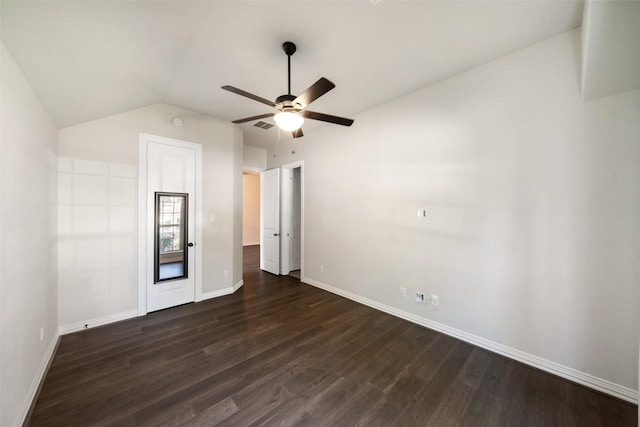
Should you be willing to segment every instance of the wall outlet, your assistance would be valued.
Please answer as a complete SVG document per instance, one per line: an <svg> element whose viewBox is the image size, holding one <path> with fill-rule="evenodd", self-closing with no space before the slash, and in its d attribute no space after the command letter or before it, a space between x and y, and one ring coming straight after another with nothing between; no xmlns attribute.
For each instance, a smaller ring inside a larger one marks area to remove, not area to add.
<svg viewBox="0 0 640 427"><path fill-rule="evenodd" d="M400 287L400 295L404 297L405 295L406 297L406 288L404 287Z"/></svg>
<svg viewBox="0 0 640 427"><path fill-rule="evenodd" d="M228 270L224 270L224 277L229 277L229 272Z"/></svg>
<svg viewBox="0 0 640 427"><path fill-rule="evenodd" d="M40 341L43 341L44 337L44 328L41 328L40 331Z"/></svg>
<svg viewBox="0 0 640 427"><path fill-rule="evenodd" d="M431 295L431 305L436 306L440 305L439 304L439 299L437 295Z"/></svg>
<svg viewBox="0 0 640 427"><path fill-rule="evenodd" d="M424 293L418 292L416 292L415 295L415 301L419 303L423 303L425 302L425 298Z"/></svg>
<svg viewBox="0 0 640 427"><path fill-rule="evenodd" d="M320 265L320 272L323 273L324 271L324 266L322 265Z"/></svg>
<svg viewBox="0 0 640 427"><path fill-rule="evenodd" d="M416 217L419 219L426 219L427 215L427 210L424 208L418 208L416 211Z"/></svg>

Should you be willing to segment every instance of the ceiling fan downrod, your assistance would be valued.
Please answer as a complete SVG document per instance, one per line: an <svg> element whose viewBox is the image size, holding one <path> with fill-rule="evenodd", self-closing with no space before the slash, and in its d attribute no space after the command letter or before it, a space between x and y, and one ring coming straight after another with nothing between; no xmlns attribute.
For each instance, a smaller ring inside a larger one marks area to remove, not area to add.
<svg viewBox="0 0 640 427"><path fill-rule="evenodd" d="M291 95L291 57L296 51L296 46L293 42L287 41L285 42L284 42L282 46L283 50L287 56L288 58L288 95Z"/></svg>

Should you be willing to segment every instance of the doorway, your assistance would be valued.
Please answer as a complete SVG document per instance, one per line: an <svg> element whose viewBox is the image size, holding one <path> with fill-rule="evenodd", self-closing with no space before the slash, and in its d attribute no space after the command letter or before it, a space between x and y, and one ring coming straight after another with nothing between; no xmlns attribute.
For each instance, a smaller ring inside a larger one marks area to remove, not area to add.
<svg viewBox="0 0 640 427"><path fill-rule="evenodd" d="M139 243L138 315L143 315L149 312L200 300L202 293L201 261L202 251L198 243L202 241L202 222L201 218L202 204L201 179L202 145L152 135L140 134L139 147Z"/></svg>
<svg viewBox="0 0 640 427"><path fill-rule="evenodd" d="M279 168L268 170L261 173L260 222L260 268L273 274L288 275L293 272L294 277L303 278L304 258L304 170L303 161L287 164Z"/></svg>
<svg viewBox="0 0 640 427"><path fill-rule="evenodd" d="M300 279L301 259L301 252L302 248L301 239L302 230L301 223L302 216L301 173L301 166L289 168L283 168L282 214L282 228L283 240L282 253L281 274L288 274Z"/></svg>
<svg viewBox="0 0 640 427"><path fill-rule="evenodd" d="M259 173L247 172L243 172L243 246L252 246L260 244L260 177Z"/></svg>

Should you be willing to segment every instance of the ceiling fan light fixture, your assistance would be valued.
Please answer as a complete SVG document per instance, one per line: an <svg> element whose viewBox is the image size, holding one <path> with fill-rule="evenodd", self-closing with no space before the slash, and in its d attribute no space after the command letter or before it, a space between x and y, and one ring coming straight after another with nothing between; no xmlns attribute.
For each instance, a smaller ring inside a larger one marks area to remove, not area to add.
<svg viewBox="0 0 640 427"><path fill-rule="evenodd" d="M346 126L350 126L355 122L351 119L306 110L307 106L334 88L335 84L323 77L319 79L298 96L291 94L291 56L296 52L296 45L291 42L284 42L283 50L287 56L288 74L287 72L288 93L280 96L274 102L267 99L228 85L222 86L222 89L275 108L280 112L262 114L231 121L237 124L250 122L268 117L274 117L277 126L284 131L292 132L293 139L303 137L302 127L305 118Z"/></svg>
<svg viewBox="0 0 640 427"><path fill-rule="evenodd" d="M287 111L286 111L275 114L274 119L279 128L285 131L294 131L300 129L304 122L304 118L299 114Z"/></svg>

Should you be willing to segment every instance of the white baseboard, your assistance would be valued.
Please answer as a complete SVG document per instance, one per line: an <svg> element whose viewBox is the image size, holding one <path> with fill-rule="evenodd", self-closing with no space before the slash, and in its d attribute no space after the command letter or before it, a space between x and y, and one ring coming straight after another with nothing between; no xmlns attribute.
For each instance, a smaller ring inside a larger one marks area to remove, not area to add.
<svg viewBox="0 0 640 427"><path fill-rule="evenodd" d="M130 319L138 316L138 310L134 309L111 314L93 319L86 320L66 325L62 325L58 327L58 334L63 335L68 334L86 329L93 328L122 320ZM202 300L232 294L243 286L245 282L241 280L234 285L227 288L215 290L216 291L206 292L202 294Z"/></svg>
<svg viewBox="0 0 640 427"><path fill-rule="evenodd" d="M637 405L638 401L638 391L548 360L448 326L378 302L309 278L304 277L300 280L303 282L395 316L465 341L477 346L526 364L558 376Z"/></svg>
<svg viewBox="0 0 640 427"><path fill-rule="evenodd" d="M233 286L233 292L231 293L235 293L238 289L244 285L244 283L243 279L241 280Z"/></svg>
<svg viewBox="0 0 640 427"><path fill-rule="evenodd" d="M204 293L203 292L201 300L204 300L223 296L232 294L245 284L241 279L239 282L234 285L230 287L225 288Z"/></svg>
<svg viewBox="0 0 640 427"><path fill-rule="evenodd" d="M59 334L62 335L111 323L131 318L138 316L138 309L133 309L122 312L87 320L65 325L59 326Z"/></svg>
<svg viewBox="0 0 640 427"><path fill-rule="evenodd" d="M111 323L139 316L137 309L134 309L101 317L59 326L58 330L60 335L64 335L70 333ZM245 284L242 279L237 283L230 287L201 294L201 300L232 294Z"/></svg>
<svg viewBox="0 0 640 427"><path fill-rule="evenodd" d="M26 396L15 420L14 426L16 427L23 426L30 411L32 406L35 402L36 397L41 385L44 380L44 377L47 372L56 350L60 336L56 333L52 338L39 365L36 373L30 386Z"/></svg>

